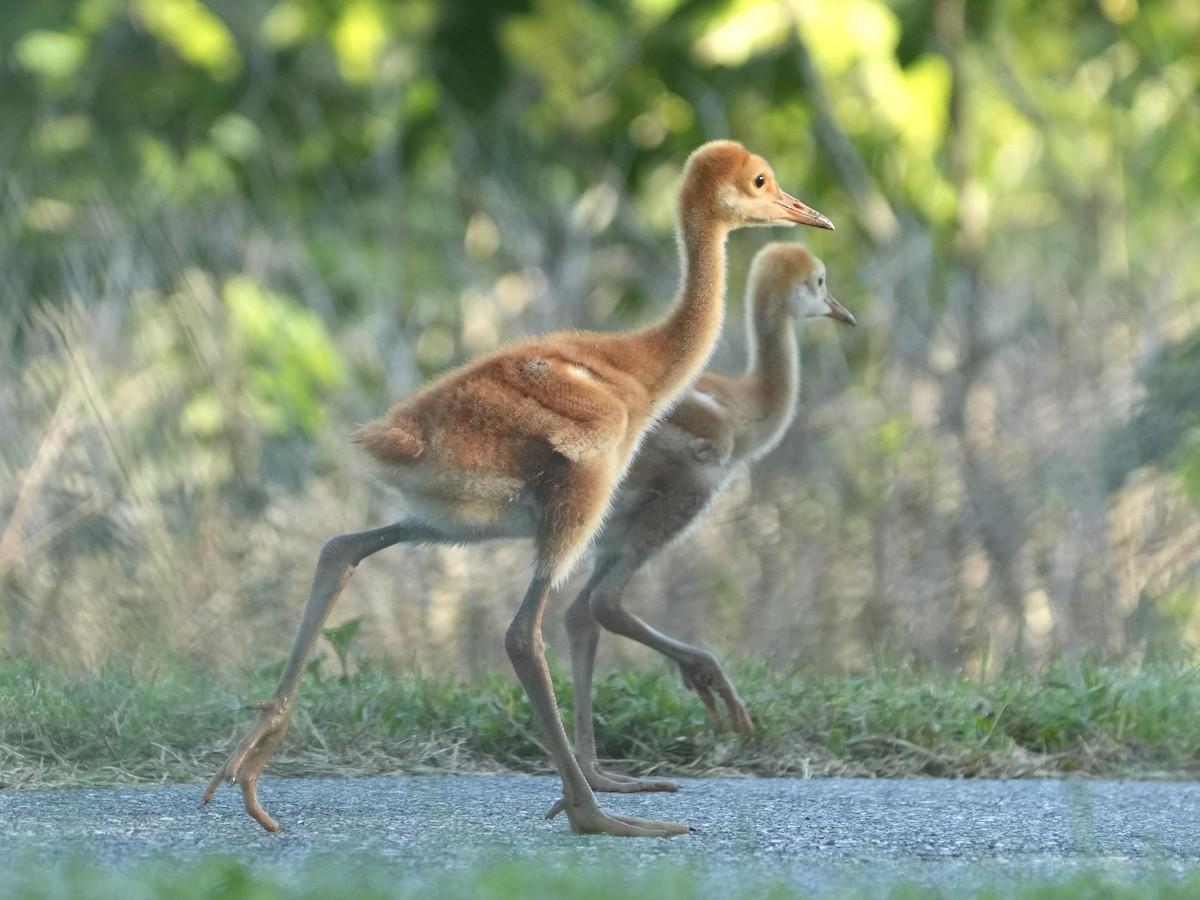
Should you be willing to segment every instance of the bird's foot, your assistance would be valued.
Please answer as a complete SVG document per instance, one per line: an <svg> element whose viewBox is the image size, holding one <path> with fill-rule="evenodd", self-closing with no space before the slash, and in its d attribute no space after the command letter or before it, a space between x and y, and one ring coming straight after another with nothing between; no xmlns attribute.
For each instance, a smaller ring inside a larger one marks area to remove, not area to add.
<svg viewBox="0 0 1200 900"><path fill-rule="evenodd" d="M715 658L711 654L705 653L692 662L678 662L685 687L697 694L705 706L711 727L716 731L724 730L725 723L715 697L720 696L728 711L728 728L735 733L749 734L755 731L747 710L737 693L735 688Z"/></svg>
<svg viewBox="0 0 1200 900"><path fill-rule="evenodd" d="M594 803L573 807L569 806L561 798L547 814L548 819L565 810L573 831L580 834L605 834L627 837L669 837L677 835L695 833L695 829L683 824L616 815L607 813Z"/></svg>
<svg viewBox="0 0 1200 900"><path fill-rule="evenodd" d="M276 832L282 828L263 808L257 798L257 782L262 770L282 741L290 720L290 706L273 699L252 704L247 708L258 710L259 714L251 728L209 784L203 796L203 802L207 804L223 782L240 785L245 811L267 831Z"/></svg>

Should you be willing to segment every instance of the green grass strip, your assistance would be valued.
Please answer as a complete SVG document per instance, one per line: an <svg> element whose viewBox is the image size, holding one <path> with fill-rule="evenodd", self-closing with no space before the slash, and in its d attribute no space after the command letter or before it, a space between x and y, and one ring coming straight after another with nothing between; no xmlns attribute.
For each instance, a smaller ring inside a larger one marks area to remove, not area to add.
<svg viewBox="0 0 1200 900"><path fill-rule="evenodd" d="M598 753L633 774L686 775L716 774L1031 777L1076 774L1098 777L1192 777L1200 772L1200 672L1186 664L1158 664L1129 669L1063 661L1038 674L1013 673L982 681L899 667L841 679L748 666L732 674L757 726L754 735L739 736L711 729L702 705L667 667L608 673L596 681ZM25 659L0 659L0 788L195 780L209 777L253 718L243 705L271 694L277 664L231 685L184 666L150 674L113 664L86 675L70 676ZM511 675L499 674L472 682L391 671L361 659L343 676L341 667L316 658L310 666L291 731L270 769L272 775L514 771L549 771L528 700ZM560 704L570 724L570 680L557 671Z"/></svg>

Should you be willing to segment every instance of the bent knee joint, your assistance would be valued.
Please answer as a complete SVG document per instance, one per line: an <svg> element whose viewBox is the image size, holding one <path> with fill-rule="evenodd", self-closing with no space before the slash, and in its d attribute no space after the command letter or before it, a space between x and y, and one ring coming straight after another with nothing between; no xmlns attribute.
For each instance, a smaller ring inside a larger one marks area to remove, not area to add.
<svg viewBox="0 0 1200 900"><path fill-rule="evenodd" d="M320 567L352 569L357 565L361 558L356 551L356 545L348 535L336 535L326 540L319 553L318 563Z"/></svg>
<svg viewBox="0 0 1200 900"><path fill-rule="evenodd" d="M505 632L504 645L507 654L512 662L544 657L544 643L541 634L536 632L531 633L526 629L511 627Z"/></svg>
<svg viewBox="0 0 1200 900"><path fill-rule="evenodd" d="M593 598L591 605L591 612L596 621L608 630L618 633L625 633L628 629L629 616L624 609L618 597L610 594L600 593Z"/></svg>

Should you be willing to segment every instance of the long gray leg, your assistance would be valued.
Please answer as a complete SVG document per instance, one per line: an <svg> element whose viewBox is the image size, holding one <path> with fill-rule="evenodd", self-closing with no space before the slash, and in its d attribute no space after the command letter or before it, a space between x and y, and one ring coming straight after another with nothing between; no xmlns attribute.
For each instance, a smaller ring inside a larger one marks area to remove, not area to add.
<svg viewBox="0 0 1200 900"><path fill-rule="evenodd" d="M677 791L679 786L671 782L642 780L602 770L598 765L595 741L592 696L595 658L600 634L600 625L592 611L597 595L602 594L619 598L626 585L638 567L636 561L624 556L607 555L597 558L590 578L566 612L565 622L570 642L575 718L575 756L593 791L629 793L647 791Z"/></svg>
<svg viewBox="0 0 1200 900"><path fill-rule="evenodd" d="M359 562L371 555L398 543L441 541L440 535L423 525L406 519L371 531L337 535L326 542L321 550L300 626L276 690L270 699L253 703L249 708L259 711L257 719L203 793L203 801L207 804L222 782L236 783L241 787L245 809L266 830L276 832L280 826L261 806L257 798L257 781L265 765L280 745L288 727L304 671L319 638L321 629Z"/></svg>

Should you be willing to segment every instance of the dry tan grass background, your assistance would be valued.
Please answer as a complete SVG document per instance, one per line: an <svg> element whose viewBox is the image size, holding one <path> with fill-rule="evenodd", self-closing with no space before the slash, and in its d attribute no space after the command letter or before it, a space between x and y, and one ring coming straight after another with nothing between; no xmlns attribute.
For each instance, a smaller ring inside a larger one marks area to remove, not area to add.
<svg viewBox="0 0 1200 900"><path fill-rule="evenodd" d="M729 492L702 527L639 574L626 598L650 623L729 658L846 672L898 658L975 673L990 659L1038 665L1064 653L1121 661L1196 649L1200 634L1200 393L1200 351L1166 374L1165 427L1149 435L1147 373L1165 353L1200 344L1195 3L1085 5L858 2L476 4L470 17L456 3L102 2L18 4L0 22L0 649L85 668L115 657L157 666L179 657L224 672L281 659L290 644L319 546L331 533L381 525L395 513L345 435L429 377L504 340L561 327L628 328L661 310L674 292L673 197L682 159L704 139L735 136L772 161L781 184L837 221L838 232L737 233L731 240L731 313L716 365L741 365L741 288L752 252L769 238L806 241L828 264L831 288L861 323L853 330L812 322L805 328L801 411L785 443ZM362 649L434 673L507 669L500 638L529 575L526 547L498 544L464 549L392 549L364 563L331 620L363 616ZM561 613L581 574L550 607L548 642L563 657ZM636 647L607 640L600 664L647 659Z"/></svg>
<svg viewBox="0 0 1200 900"><path fill-rule="evenodd" d="M1109 496L1102 476L1104 435L1137 409L1140 331L1129 317L1085 315L1060 296L1040 331L1027 331L996 349L964 388L952 364L964 351L952 317L936 323L920 369L895 359L871 371L854 366L853 342L893 341L907 326L893 279L875 276L872 296L838 290L848 276L833 270L830 283L863 324L855 334L816 323L804 331L802 410L788 439L762 465L739 478L696 533L649 564L629 588L628 604L656 626L732 658L851 671L880 658L910 658L969 671L1013 653L1036 665L1068 649L1117 659L1144 653L1168 636L1195 642L1194 589L1200 552L1200 515L1169 473L1143 466ZM216 437L199 438L180 425L193 392L240 377L214 275L188 268L168 294L139 286L137 249L130 249L125 292L114 278L106 294L40 314L5 370L0 507L0 599L5 647L72 667L97 665L113 656L157 663L176 657L225 671L279 659L289 647L319 546L332 533L382 524L396 510L345 436L377 400L343 387L324 396L330 418L307 440L272 441L242 404L237 383L224 387L224 426ZM360 644L371 655L434 673L474 673L505 668L501 636L528 579L528 548L515 542L462 548L395 548L363 563L330 621L363 616ZM519 334L530 320L561 318L550 283L529 305L529 315L489 323L498 336ZM362 328L335 335L336 352L347 358L381 351ZM546 637L565 663L561 613L583 572L552 603ZM717 365L740 365L741 316L736 302ZM1041 303L1032 284L1010 286L989 317L1009 317L1005 302ZM640 648L610 638L600 664L648 659ZM419 378L382 356L375 363L406 390ZM748 247L736 246L734 297ZM673 272L663 259L660 296L668 296ZM1166 327L1183 334L1195 323L1178 315Z"/></svg>

